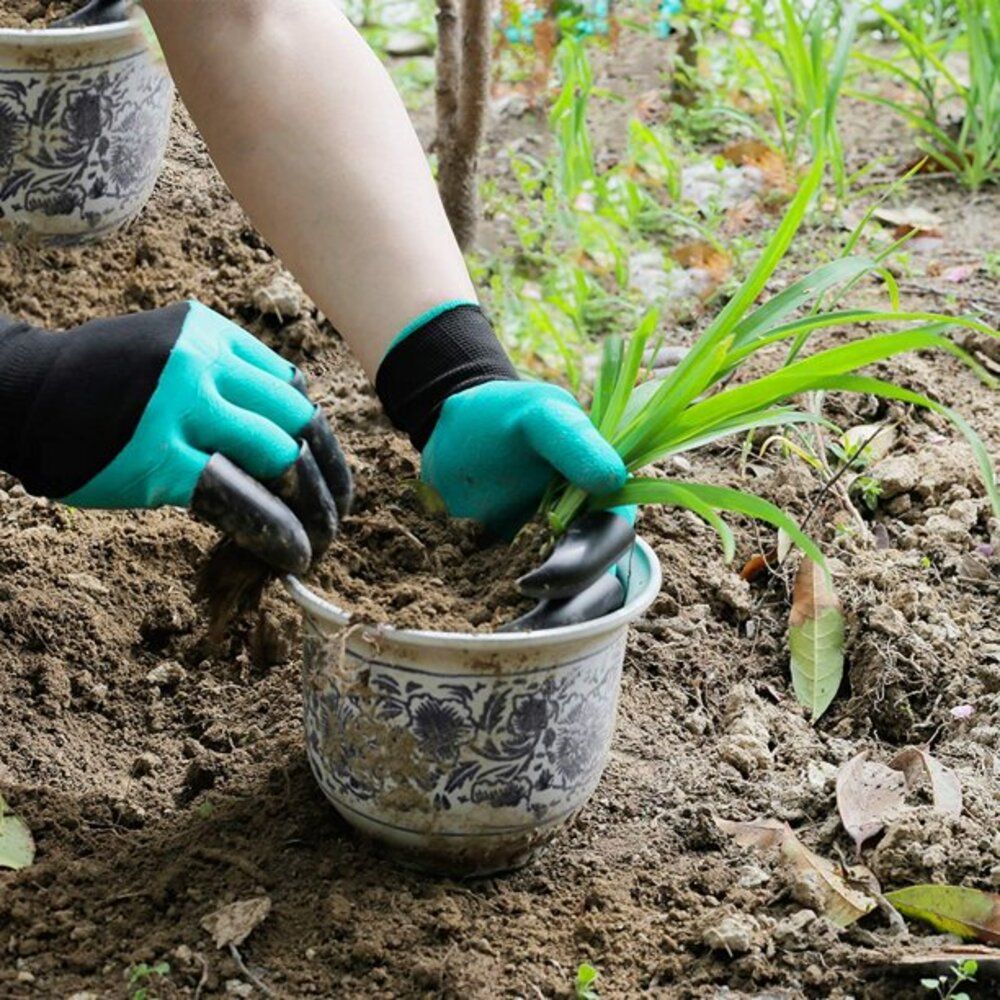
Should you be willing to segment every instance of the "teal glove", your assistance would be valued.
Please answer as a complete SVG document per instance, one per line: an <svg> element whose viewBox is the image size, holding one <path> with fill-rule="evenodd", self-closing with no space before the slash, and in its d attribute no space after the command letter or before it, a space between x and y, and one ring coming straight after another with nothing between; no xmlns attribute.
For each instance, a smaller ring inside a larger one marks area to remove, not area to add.
<svg viewBox="0 0 1000 1000"><path fill-rule="evenodd" d="M489 381L447 398L423 453L422 478L439 492L452 516L473 518L508 538L534 514L546 488L557 473L590 494L603 495L623 486L628 474L620 456L600 435L570 393L554 385L524 381Z"/></svg>
<svg viewBox="0 0 1000 1000"><path fill-rule="evenodd" d="M316 412L313 404L291 385L296 369L240 327L199 303L191 302L155 387L126 446L94 478L62 499L77 507L119 508L190 504L197 484L213 453L222 453L256 480L273 480L295 462L301 445L296 440ZM135 363L156 365L163 345L134 336L129 352Z"/></svg>
<svg viewBox="0 0 1000 1000"><path fill-rule="evenodd" d="M345 510L350 497L350 476L331 431L302 390L296 369L239 327L199 303L187 302L165 309L90 323L61 335L0 319L0 467L20 477L29 492L80 507L114 508L189 505L280 569L304 571L315 549L329 543L336 528L337 506Z"/></svg>

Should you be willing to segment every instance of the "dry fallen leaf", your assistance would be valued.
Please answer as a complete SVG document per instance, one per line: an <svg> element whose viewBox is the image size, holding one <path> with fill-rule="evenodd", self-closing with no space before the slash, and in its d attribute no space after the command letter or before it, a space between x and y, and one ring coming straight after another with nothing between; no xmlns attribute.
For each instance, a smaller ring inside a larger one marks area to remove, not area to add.
<svg viewBox="0 0 1000 1000"><path fill-rule="evenodd" d="M951 770L943 765L923 748L915 747L907 747L895 756L888 766L902 773L907 788L910 789L925 777L930 781L932 793L933 807L937 811L956 818L961 815L963 803L962 787L957 775Z"/></svg>
<svg viewBox="0 0 1000 1000"><path fill-rule="evenodd" d="M912 886L886 893L886 898L902 915L925 922L943 932L954 934L965 939L973 939L989 943L1000 943L1000 895L960 886L926 884Z"/></svg>
<svg viewBox="0 0 1000 1000"><path fill-rule="evenodd" d="M202 927L209 932L218 948L225 948L231 945L239 946L266 917L270 911L272 903L269 897L255 897L225 905L202 919Z"/></svg>
<svg viewBox="0 0 1000 1000"><path fill-rule="evenodd" d="M709 278L700 292L700 296L703 300L709 298L728 277L731 269L731 259L725 251L704 240L695 240L675 247L671 252L671 257L684 268L704 273Z"/></svg>
<svg viewBox="0 0 1000 1000"><path fill-rule="evenodd" d="M826 711L837 692L843 675L844 620L840 603L822 567L805 557L796 575L789 624L788 638L793 685L798 701L811 710L813 722Z"/></svg>
<svg viewBox="0 0 1000 1000"><path fill-rule="evenodd" d="M842 433L841 440L851 456L860 448L864 451L857 461L861 467L872 465L886 457L896 442L897 434L895 425L862 424L849 428Z"/></svg>
<svg viewBox="0 0 1000 1000"><path fill-rule="evenodd" d="M863 842L881 831L886 823L903 805L905 793L905 780L899 771L867 759L867 752L862 752L842 766L836 777L836 794L838 810L845 829L854 841L859 854Z"/></svg>
<svg viewBox="0 0 1000 1000"><path fill-rule="evenodd" d="M897 238L901 238L912 233L924 237L938 237L942 235L940 229L942 222L940 217L917 205L912 205L897 209L885 208L877 208L873 214L876 219L893 227L894 231L893 235Z"/></svg>
<svg viewBox="0 0 1000 1000"><path fill-rule="evenodd" d="M761 819L748 822L735 822L716 818L715 822L722 831L734 837L741 846L751 846L765 849L775 847L779 849L782 859L797 872L814 880L822 892L823 900L822 913L829 921L840 927L846 927L875 908L877 902L864 892L850 886L835 864L809 850L798 839L787 823L772 819ZM865 869L858 869L866 875L872 874Z"/></svg>
<svg viewBox="0 0 1000 1000"><path fill-rule="evenodd" d="M19 817L6 811L4 800L0 796L0 868L19 870L32 864L36 849L32 834L26 823Z"/></svg>
<svg viewBox="0 0 1000 1000"><path fill-rule="evenodd" d="M789 181L789 175L787 163L782 154L759 140L748 139L732 143L722 150L722 156L730 162L738 166L753 166L761 171L769 187L776 188L787 188Z"/></svg>

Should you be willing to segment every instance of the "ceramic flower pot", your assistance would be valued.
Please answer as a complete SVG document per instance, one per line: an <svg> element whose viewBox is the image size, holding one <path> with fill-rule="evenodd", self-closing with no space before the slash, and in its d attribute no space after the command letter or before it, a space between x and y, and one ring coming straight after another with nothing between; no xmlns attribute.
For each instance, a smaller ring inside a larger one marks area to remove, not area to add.
<svg viewBox="0 0 1000 1000"><path fill-rule="evenodd" d="M161 61L152 55L145 33L135 20L94 27L39 30L0 29L0 240L46 244L69 244L95 239L112 232L135 216L148 200L163 162L173 97L172 84Z"/></svg>
<svg viewBox="0 0 1000 1000"><path fill-rule="evenodd" d="M286 586L304 613L303 691L308 757L321 789L350 824L389 848L401 863L452 876L480 875L524 865L590 799L605 765L613 733L628 625L648 608L660 588L660 567L651 549L640 539L634 552L627 602L622 609L596 621L546 631L498 634L457 634L352 625L349 616L290 577Z"/></svg>

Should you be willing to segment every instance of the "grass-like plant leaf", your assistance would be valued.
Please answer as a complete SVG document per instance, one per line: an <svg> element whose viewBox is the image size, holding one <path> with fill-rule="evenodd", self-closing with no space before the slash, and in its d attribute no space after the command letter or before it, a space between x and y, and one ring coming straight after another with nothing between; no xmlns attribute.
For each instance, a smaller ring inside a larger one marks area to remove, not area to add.
<svg viewBox="0 0 1000 1000"><path fill-rule="evenodd" d="M845 391L867 393L933 410L952 423L968 441L994 509L1000 514L1000 496L990 455L975 431L958 413L922 394L857 371L905 352L934 349L950 353L969 365L987 384L996 386L996 379L945 334L949 328L960 327L995 336L997 332L977 319L899 310L893 284L889 286L893 309L818 310L817 297L879 269L877 260L853 255L826 264L758 307L753 305L788 248L823 177L823 163L820 157L810 170L782 220L746 279L672 372L661 379L637 383L645 353L656 327L656 313L648 313L626 347L616 337L606 342L590 418L634 473L662 458L757 428L820 421L818 416L787 405L799 394L820 391ZM588 498L581 490L565 485L548 493L543 509L555 530L560 533L584 506L615 506L634 503L663 503L687 508L706 521L719 533L728 557L731 550L731 531L719 527L719 511L743 513L781 527L808 556L823 565L822 553L781 510L751 494L702 484L635 478L612 497ZM877 323L915 323L905 330L875 333L801 358L796 356L816 331ZM776 370L745 383L730 385L721 381L723 375L734 376L751 355L787 339L794 344L789 356ZM789 318L812 301L813 309L805 315Z"/></svg>

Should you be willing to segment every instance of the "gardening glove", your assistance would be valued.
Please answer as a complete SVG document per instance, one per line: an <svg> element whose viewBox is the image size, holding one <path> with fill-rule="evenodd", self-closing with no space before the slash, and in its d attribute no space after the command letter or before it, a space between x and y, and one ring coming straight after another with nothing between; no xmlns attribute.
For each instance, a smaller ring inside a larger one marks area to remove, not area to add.
<svg viewBox="0 0 1000 1000"><path fill-rule="evenodd" d="M619 455L599 433L570 394L556 385L520 380L478 304L451 301L417 318L396 337L381 363L376 379L376 390L394 426L406 432L422 456L421 477L439 493L452 516L476 519L501 536L510 537L533 515L549 483L559 474L591 495L609 494L623 485L628 473ZM607 513L589 516L572 530L554 554L558 563L529 584L528 595L560 600L571 599L597 582L632 543L633 531L630 518Z"/></svg>
<svg viewBox="0 0 1000 1000"><path fill-rule="evenodd" d="M331 541L351 499L351 477L330 426L304 392L304 381L295 368L238 326L197 302L184 302L161 310L92 322L65 333L52 333L0 317L0 468L20 478L28 492L78 507L105 508L187 506L279 571L301 573Z"/></svg>

